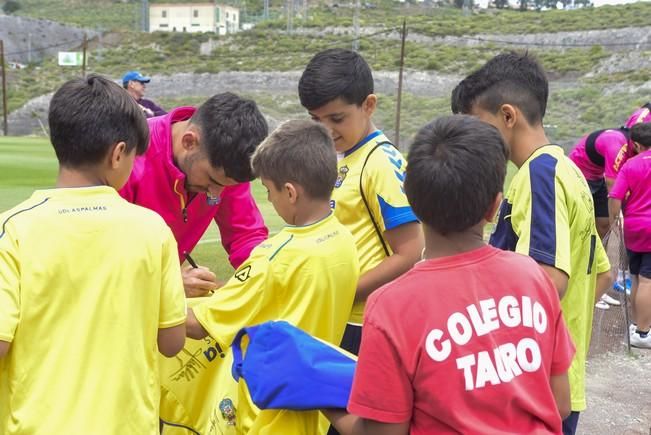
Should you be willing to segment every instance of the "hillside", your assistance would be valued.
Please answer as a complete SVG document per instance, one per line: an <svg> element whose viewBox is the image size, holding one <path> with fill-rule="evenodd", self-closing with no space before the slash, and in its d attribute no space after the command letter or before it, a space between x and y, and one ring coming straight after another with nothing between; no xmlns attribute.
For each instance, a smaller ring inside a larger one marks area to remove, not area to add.
<svg viewBox="0 0 651 435"><path fill-rule="evenodd" d="M498 52L508 49L528 49L539 57L552 79L552 92L547 119L550 135L555 141L568 142L594 128L619 125L635 107L651 98L651 2L630 5L565 11L533 12L499 11L477 12L466 17L457 9L398 5L363 10L360 49L374 69L381 100L379 124L393 134L396 80L400 47L398 23L407 16L408 30L405 63L407 72L403 102L401 142L405 143L416 128L436 115L448 112L448 92L461 77ZM353 38L349 24L352 12L348 9L323 6L310 9L309 20L295 22L295 33L286 34L283 20L271 20L260 24L250 31L219 38L210 34L156 33L146 34L123 30L109 32L90 40L87 71L101 73L117 79L128 69L139 69L155 78L149 87L148 95L169 107L187 100L197 101L223 89L249 93L257 98L272 117L279 119L303 114L296 97L296 82L301 69L314 53L328 47L351 47ZM58 67L52 57L21 70L11 70L9 74L9 107L13 114L9 132L26 133L42 131L38 119L42 122L48 99L39 99L20 109L28 100L50 92L68 78L80 73L78 68ZM71 21L74 16L99 17L88 12L90 1L64 0L65 5L77 4L77 8L65 16ZM49 11L54 1L23 0L28 6L21 11L38 17L38 11ZM100 0L92 8L131 8L131 21L137 4L104 2Z"/></svg>

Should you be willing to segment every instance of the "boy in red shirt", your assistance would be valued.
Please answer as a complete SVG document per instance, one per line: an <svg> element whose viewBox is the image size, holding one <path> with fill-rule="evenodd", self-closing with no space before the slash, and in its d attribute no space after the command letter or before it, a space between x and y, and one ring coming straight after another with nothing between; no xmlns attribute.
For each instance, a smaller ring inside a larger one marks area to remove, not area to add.
<svg viewBox="0 0 651 435"><path fill-rule="evenodd" d="M498 130L470 116L455 115L438 119L421 129L410 149L405 188L411 206L423 225L426 244L421 261L410 271L371 294L366 308L360 353L347 414L342 411L323 411L341 434L521 433L534 434L561 433L561 419L570 413L570 398L567 372L574 354L574 348L563 320L556 288L542 268L531 258L491 247L484 242L483 233L484 225L492 219L501 201L508 152Z"/></svg>

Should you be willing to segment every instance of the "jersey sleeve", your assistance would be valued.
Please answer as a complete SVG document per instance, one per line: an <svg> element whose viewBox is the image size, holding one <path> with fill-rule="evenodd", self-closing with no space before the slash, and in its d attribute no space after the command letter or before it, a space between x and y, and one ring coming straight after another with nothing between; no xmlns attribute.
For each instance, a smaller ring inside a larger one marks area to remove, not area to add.
<svg viewBox="0 0 651 435"><path fill-rule="evenodd" d="M166 236L162 246L160 303L159 320L159 328L167 328L177 326L185 322L187 309L186 308L185 295L181 273L178 261L177 245L172 233L166 225L165 232Z"/></svg>
<svg viewBox="0 0 651 435"><path fill-rule="evenodd" d="M348 406L348 411L363 418L385 423L399 423L409 421L412 415L413 403L413 388L400 360L398 351L385 332L378 327L372 319L372 315L367 315L362 330L362 338L359 356Z"/></svg>
<svg viewBox="0 0 651 435"><path fill-rule="evenodd" d="M604 156L604 174L606 178L615 179L615 178L620 170L626 156L628 143L625 136L618 131L610 131L601 135L600 135L596 142L596 149Z"/></svg>
<svg viewBox="0 0 651 435"><path fill-rule="evenodd" d="M201 325L215 340L225 345L230 345L235 335L242 327L254 325L270 319L266 318L262 319L261 313L269 312L268 307L276 303L274 289L270 282L272 283L270 262L264 257L256 255L255 250L250 259L243 263L225 285L217 290L207 301L193 308L193 312Z"/></svg>
<svg viewBox="0 0 651 435"><path fill-rule="evenodd" d="M630 189L627 173L627 165L624 165L622 169L616 177L615 181L609 193L609 197L623 201Z"/></svg>
<svg viewBox="0 0 651 435"><path fill-rule="evenodd" d="M261 214L251 194L250 183L243 183L238 185L226 187L221 197L222 201L219 207L215 220L219 228L223 246L228 254L231 265L236 269L248 258L254 248L268 237L268 232Z"/></svg>
<svg viewBox="0 0 651 435"><path fill-rule="evenodd" d="M557 268L571 277L570 248L570 231L568 209L564 190L560 185L555 175L557 160L554 156L547 154L542 154L529 163L529 179L525 178L514 193L515 197L509 199L513 206L511 217L512 230L518 238L515 247L516 252L529 256L539 263Z"/></svg>
<svg viewBox="0 0 651 435"><path fill-rule="evenodd" d="M20 267L18 257L17 242L10 234L5 221L7 216L0 217L0 222L4 222L5 226L0 234L0 340L8 342L12 342L14 337L15 331L19 323L20 315Z"/></svg>
<svg viewBox="0 0 651 435"><path fill-rule="evenodd" d="M384 231L393 229L407 223L418 221L409 204L403 187L406 167L406 159L391 143L387 143L374 150L363 170L362 186L364 195L378 224Z"/></svg>

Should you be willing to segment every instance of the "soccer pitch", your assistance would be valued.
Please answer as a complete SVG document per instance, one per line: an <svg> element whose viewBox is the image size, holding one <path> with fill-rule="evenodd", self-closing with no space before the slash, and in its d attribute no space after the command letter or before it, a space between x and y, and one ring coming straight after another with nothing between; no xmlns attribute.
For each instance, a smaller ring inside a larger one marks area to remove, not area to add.
<svg viewBox="0 0 651 435"><path fill-rule="evenodd" d="M53 148L46 138L24 137L0 137L0 212L3 212L29 197L35 189L52 187L55 183L57 172L57 163ZM233 270L228 261L227 256L221 244L219 232L216 224L212 224L192 254L197 263L208 267L216 273L220 279L224 280L229 278L232 274ZM282 221L266 198L266 190L258 180L252 183L253 194L271 234L278 232L283 225Z"/></svg>

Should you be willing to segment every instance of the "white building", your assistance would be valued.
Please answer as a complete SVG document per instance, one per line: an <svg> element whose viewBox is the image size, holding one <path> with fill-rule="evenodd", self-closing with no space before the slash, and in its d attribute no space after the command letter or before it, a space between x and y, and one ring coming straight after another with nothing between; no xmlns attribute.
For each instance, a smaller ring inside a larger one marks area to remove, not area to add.
<svg viewBox="0 0 651 435"><path fill-rule="evenodd" d="M238 7L212 3L158 3L149 5L149 32L160 31L183 32L214 32L222 35L240 31L240 12Z"/></svg>

